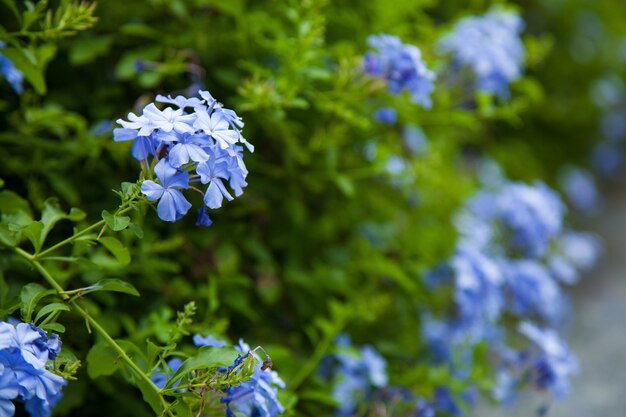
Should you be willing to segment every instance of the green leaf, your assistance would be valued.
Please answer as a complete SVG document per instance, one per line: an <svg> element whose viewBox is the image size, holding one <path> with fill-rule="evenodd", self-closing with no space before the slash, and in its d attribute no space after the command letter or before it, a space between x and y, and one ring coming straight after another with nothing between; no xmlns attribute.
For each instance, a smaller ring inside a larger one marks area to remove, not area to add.
<svg viewBox="0 0 626 417"><path fill-rule="evenodd" d="M73 65L80 65L88 63L92 61L99 56L106 54L109 50L113 42L113 36L101 36L99 37L90 37L92 38L84 37L78 39L72 43L69 52L69 62Z"/></svg>
<svg viewBox="0 0 626 417"><path fill-rule="evenodd" d="M48 331L52 331L58 333L63 333L65 332L65 328L62 324L58 323L49 323L44 325L40 326L41 329Z"/></svg>
<svg viewBox="0 0 626 417"><path fill-rule="evenodd" d="M35 221L29 225L18 230L22 232L22 234L26 236L32 244L34 248L35 252L39 252L42 245L41 236L44 226L40 221ZM12 229L11 227L8 228Z"/></svg>
<svg viewBox="0 0 626 417"><path fill-rule="evenodd" d="M157 345L150 340L148 338L146 342L147 344L147 363L149 368L150 368L155 364L158 357L164 349L163 347Z"/></svg>
<svg viewBox="0 0 626 417"><path fill-rule="evenodd" d="M149 383L143 379L139 377L132 373L135 384L140 390L142 394L144 401L148 403L151 407L156 415L164 415L164 409L160 398L158 394L154 389L154 385Z"/></svg>
<svg viewBox="0 0 626 417"><path fill-rule="evenodd" d="M51 294L54 294L56 291L52 289L47 289L40 285L35 283L31 283L24 286L20 292L21 310L21 315L24 322L30 322L32 314L38 302L44 297Z"/></svg>
<svg viewBox="0 0 626 417"><path fill-rule="evenodd" d="M82 294L93 292L107 291L114 292L119 292L128 294L136 296L140 295L133 285L124 281L117 279L102 279L95 284L91 286L85 288Z"/></svg>
<svg viewBox="0 0 626 417"><path fill-rule="evenodd" d="M27 54L22 49L10 47L5 47L2 51L3 54L12 61L14 65L17 69L21 70L25 77L31 84L37 93L41 95L46 94L46 86L43 72L43 68L39 67L33 55L31 54Z"/></svg>
<svg viewBox="0 0 626 417"><path fill-rule="evenodd" d="M87 372L90 378L94 379L101 376L110 376L123 366L118 353L111 347L107 344L103 343L98 343L92 347L87 355Z"/></svg>
<svg viewBox="0 0 626 417"><path fill-rule="evenodd" d="M49 198L44 202L42 212L41 223L43 224L43 228L40 233L40 243L43 245L48 234L59 221L67 219L76 222L84 219L86 215L82 210L73 207L68 214L62 210L59 204L58 199L54 198Z"/></svg>
<svg viewBox="0 0 626 417"><path fill-rule="evenodd" d="M203 347L199 349L198 354L185 360L181 366L168 381L166 387L168 387L174 382L180 379L184 375L197 369L209 369L231 365L239 354L233 349L229 348Z"/></svg>
<svg viewBox="0 0 626 417"><path fill-rule="evenodd" d="M66 304L58 303L53 303L45 306L41 308L37 314L35 320L33 321L37 322L46 315L52 313L56 311L70 311L70 309Z"/></svg>
<svg viewBox="0 0 626 417"><path fill-rule="evenodd" d="M120 241L113 237L102 237L99 241L103 246L111 252L115 257L121 265L128 265L130 262L130 255L129 251Z"/></svg>
<svg viewBox="0 0 626 417"><path fill-rule="evenodd" d="M102 210L102 217L105 221L109 228L114 231L120 231L125 229L129 226L130 222L130 217L126 216L119 216L111 214L106 210Z"/></svg>
<svg viewBox="0 0 626 417"><path fill-rule="evenodd" d="M144 233L142 228L139 225L132 223L129 226L129 227L138 238L141 239L144 237Z"/></svg>

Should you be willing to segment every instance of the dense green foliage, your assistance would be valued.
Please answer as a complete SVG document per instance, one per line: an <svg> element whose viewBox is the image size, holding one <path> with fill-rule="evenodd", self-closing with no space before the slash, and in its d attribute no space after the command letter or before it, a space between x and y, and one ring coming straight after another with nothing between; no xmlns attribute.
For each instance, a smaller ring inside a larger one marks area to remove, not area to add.
<svg viewBox="0 0 626 417"><path fill-rule="evenodd" d="M388 360L390 381L429 399L436 385L449 385L456 394L468 388L468 380L455 381L446 368L433 367L419 332L422 311L444 314L452 309L450 292L428 290L423 275L453 252L457 236L450 218L478 186L477 171L483 155L498 161L509 178L527 181L540 179L555 186L559 169L569 163L585 165L598 136L601 111L590 94L597 79L623 75L626 7L620 1L535 1L509 5L524 17L525 76L512 84L509 100L474 92L473 86L447 74L450 58L437 53L436 42L462 16L484 13L495 1L268 1L154 0L139 2L105 0L94 9L85 4L70 10L69 2L3 2L0 6L0 39L7 43L6 53L26 75L25 91L20 97L0 82L1 217L22 216L23 226L49 213L42 230L22 231L21 248L40 252L100 219L103 208L114 213L121 199L134 210L104 216L108 228L96 228L41 261L65 289L87 287L107 278L108 291L81 291L75 298L146 371L155 365L164 349L193 352L187 333L211 333L235 343L239 337L265 348L287 386L279 396L289 415L332 415L334 405L329 387L316 371L339 333L349 332L355 345L372 344ZM245 136L257 149L246 157L249 184L244 195L212 214L211 228L196 227L191 216L173 224L160 221L150 205L133 201L140 166L129 154L130 144L112 142L113 121L131 111L137 113L158 94L193 94L199 85L245 119ZM55 315L48 330L61 331L65 357L82 363L55 411L60 415L153 415L139 392L129 385L142 385L76 311L64 311L67 301L47 292L20 317L27 322L43 312ZM391 33L420 48L426 62L438 75L430 111L411 103L406 94L391 96L380 82L363 74L361 64L368 34ZM19 294L28 282L48 286L30 265L7 248L0 259L0 312L18 317ZM481 345L476 348L471 383L488 392L494 380ZM403 125L420 126L429 141L427 153L411 154L402 143ZM399 123L391 126L376 122L371 114L382 105L397 108ZM403 155L411 164L398 176L388 173L387 164L390 155ZM221 366L235 359L230 351L214 363ZM367 143L377 143L374 158L366 157ZM14 237L4 224L0 235Z"/></svg>

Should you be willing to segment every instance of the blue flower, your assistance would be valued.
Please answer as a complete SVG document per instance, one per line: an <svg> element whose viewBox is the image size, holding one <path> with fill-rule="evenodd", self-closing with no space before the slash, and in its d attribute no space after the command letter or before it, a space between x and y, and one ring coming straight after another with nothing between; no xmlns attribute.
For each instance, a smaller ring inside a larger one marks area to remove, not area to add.
<svg viewBox="0 0 626 417"><path fill-rule="evenodd" d="M150 166L149 155L161 158L154 169L159 182L149 180L142 183L142 191L150 201L160 200L157 207L157 212L160 218L167 221L176 221L186 214L191 206L181 191L191 188L203 195L204 205L198 212L198 225L208 226L212 223L205 208L220 208L224 198L230 200L243 194L243 188L247 186L246 178L248 171L243 161L243 145L251 152L255 149L242 135L240 130L244 125L242 119L232 110L225 108L206 91L199 91L200 98L157 96L156 102L176 105L176 109L167 106L161 110L153 103L148 104L139 116L132 113L128 113L128 120L117 120L122 127L113 131L115 141L133 141L131 152L136 159L144 161L142 165ZM206 190L188 186L190 182L201 182L208 185ZM231 191L225 186L230 185Z"/></svg>
<svg viewBox="0 0 626 417"><path fill-rule="evenodd" d="M18 397L20 388L14 373L8 368L4 368L4 366L0 364L0 416L13 416L15 411L15 407L12 401Z"/></svg>
<svg viewBox="0 0 626 417"><path fill-rule="evenodd" d="M386 386L388 379L386 371L386 362L383 357L370 346L365 346L359 350L352 348L348 335L341 335L335 343L342 349L334 356L337 362L334 374L333 397L338 404L337 413L341 416L352 416L356 410L357 406L371 396L373 388L381 388Z"/></svg>
<svg viewBox="0 0 626 417"><path fill-rule="evenodd" d="M590 214L598 211L600 207L601 199L599 194L593 177L590 172L579 168L568 167L561 170L559 177L561 187L570 203L574 208L582 213Z"/></svg>
<svg viewBox="0 0 626 417"><path fill-rule="evenodd" d="M397 111L390 107L380 107L374 112L374 116L375 120L385 124L391 125L395 123L397 119Z"/></svg>
<svg viewBox="0 0 626 417"><path fill-rule="evenodd" d="M141 186L141 192L151 201L159 200L157 207L158 216L163 220L172 222L177 220L187 213L191 205L179 190L188 188L188 175L187 171L179 172L171 166L164 158L157 163L154 170L160 184L150 180L144 181Z"/></svg>
<svg viewBox="0 0 626 417"><path fill-rule="evenodd" d="M469 245L462 245L452 259L451 264L455 274L455 299L460 311L460 320L468 323L472 323L484 321L493 322L498 318L503 305L503 297L501 289L504 280L498 264L480 253L476 248Z"/></svg>
<svg viewBox="0 0 626 417"><path fill-rule="evenodd" d="M164 370L158 367L150 377L152 381L159 389L163 389L167 383L168 379L179 369L183 362L180 358L174 357L166 362L168 369ZM177 387L181 381L177 381L172 384L172 387Z"/></svg>
<svg viewBox="0 0 626 417"><path fill-rule="evenodd" d="M16 93L21 94L23 91L23 85L22 87L24 77L23 73L14 66L13 62L1 53L0 54L0 72L6 79L12 87ZM5 43L0 41L0 50L6 46Z"/></svg>
<svg viewBox="0 0 626 417"><path fill-rule="evenodd" d="M193 342L195 346L205 346L222 347L226 346L226 342L217 339L210 335L204 336L196 333L193 337Z"/></svg>
<svg viewBox="0 0 626 417"><path fill-rule="evenodd" d="M413 155L419 156L423 155L427 152L429 148L429 144L428 139L426 135L422 129L418 126L414 125L405 125L402 130L402 135L405 147Z"/></svg>
<svg viewBox="0 0 626 417"><path fill-rule="evenodd" d="M240 338L239 345L234 348L244 354L252 354L258 362L254 366L254 373L250 379L239 384L231 387L226 390L226 396L222 398L221 402L227 404L227 417L236 416L231 407L234 407L237 412L249 417L274 417L285 411L284 408L277 398L278 388L284 388L285 384L275 371L262 368L260 359L254 352L250 352L249 346ZM243 357L240 356L233 365L233 369Z"/></svg>
<svg viewBox="0 0 626 417"><path fill-rule="evenodd" d="M15 325L0 321L0 415L13 416L14 407L11 401L19 400L24 403L25 410L32 416L49 416L52 408L61 397L61 389L66 383L65 379L51 372L48 368L48 361L54 358L60 349L60 341L56 335L48 335L42 330L31 324L19 322Z"/></svg>
<svg viewBox="0 0 626 417"><path fill-rule="evenodd" d="M566 344L559 336L557 332L551 329L541 328L530 322L524 322L519 325L519 331L537 346L539 350L531 359L531 380L539 388L549 390L558 398L562 398L569 392L570 386L569 379L573 374L577 373L579 368L577 360L572 354Z"/></svg>
<svg viewBox="0 0 626 417"><path fill-rule="evenodd" d="M527 317L537 314L544 319L552 323L558 322L564 311L565 302L561 291L557 283L552 277L548 268L534 260L510 260L502 262L502 269L506 277L507 289L511 297L511 302L507 304L509 310L522 317Z"/></svg>
<svg viewBox="0 0 626 417"><path fill-rule="evenodd" d="M368 74L385 79L389 90L392 94L398 94L402 91L408 91L413 102L429 109L432 105L430 95L434 89L435 74L427 68L422 58L419 48L412 45L405 44L396 36L385 34L368 36L367 43L378 51L366 54L364 58L364 69Z"/></svg>
<svg viewBox="0 0 626 417"><path fill-rule="evenodd" d="M521 76L524 56L524 48L520 35L524 25L522 20L516 13L505 11L492 11L480 16L472 16L461 19L455 26L452 32L444 37L440 42L440 49L445 53L452 53L456 64L460 66L467 66L472 70L476 79L476 88L482 91L499 95L503 97L508 96L508 84Z"/></svg>

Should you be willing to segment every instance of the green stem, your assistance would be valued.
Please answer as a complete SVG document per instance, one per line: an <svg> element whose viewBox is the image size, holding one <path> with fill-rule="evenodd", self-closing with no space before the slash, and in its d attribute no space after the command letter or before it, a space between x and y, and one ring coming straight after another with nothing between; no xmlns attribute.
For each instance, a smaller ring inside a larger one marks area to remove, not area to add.
<svg viewBox="0 0 626 417"><path fill-rule="evenodd" d="M288 385L289 389L294 393L300 386L317 368L319 363L330 348L336 336L342 329L344 325L338 323L334 330L334 332L329 330L324 336L323 340L319 343L317 345L312 356L308 360L300 369L300 370Z"/></svg>
<svg viewBox="0 0 626 417"><path fill-rule="evenodd" d="M37 259L42 257L56 250L61 247L73 242L78 238L96 229L103 227L106 223L103 219L93 224L78 232L66 239L40 252L36 253L33 257L33 259ZM123 214L129 211L135 207L133 206L123 208L123 206L116 211L115 215Z"/></svg>
<svg viewBox="0 0 626 417"><path fill-rule="evenodd" d="M76 300L71 300L71 298L43 265L39 262L35 256L19 248L15 248L15 252L29 261L43 277L57 292L62 299L69 302L68 303L76 312L82 316L85 321L89 323L89 326L102 336L113 349L118 353L121 358L135 373L142 380L150 387L159 398L164 409L170 416L174 417L167 402L163 397L158 387L152 381L127 354L122 348L94 318L88 314L88 312L80 306ZM87 229L93 228L96 224Z"/></svg>

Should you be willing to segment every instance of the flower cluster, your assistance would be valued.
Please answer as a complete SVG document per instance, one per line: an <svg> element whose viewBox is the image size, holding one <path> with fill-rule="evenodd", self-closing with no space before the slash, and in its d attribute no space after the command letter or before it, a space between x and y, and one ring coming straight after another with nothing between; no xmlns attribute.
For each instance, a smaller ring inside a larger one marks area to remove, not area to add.
<svg viewBox="0 0 626 417"><path fill-rule="evenodd" d="M339 352L327 358L325 371L333 381L332 395L338 405L337 410L337 415L346 417L355 415L358 406L372 400L375 394L382 388L386 387L388 379L385 360L372 346L365 346L358 350L353 347L348 336L344 334L337 338L336 343Z"/></svg>
<svg viewBox="0 0 626 417"><path fill-rule="evenodd" d="M60 338L55 334L48 335L43 330L30 323L17 323L0 322L0 416L12 416L15 411L14 401L22 402L26 411L32 416L49 416L52 408L61 396L61 389L66 383L65 379L49 370L49 361L54 360L61 347Z"/></svg>
<svg viewBox="0 0 626 417"><path fill-rule="evenodd" d="M141 186L141 192L151 201L158 201L157 214L162 220L173 222L178 220L188 212L192 205L185 197L181 190L193 189L203 196L204 205L198 211L198 225L211 225L206 208L215 209L221 207L224 199L230 201L243 193L248 172L243 160L243 144L251 153L255 148L240 134L243 123L233 110L225 108L206 91L199 91L200 98L171 97L157 96L156 102L172 104L178 108L166 107L161 111L153 102L147 105L139 116L129 112L128 121L120 119L116 122L124 127L114 129L114 141L132 140L132 156L148 164L148 157L153 156L154 172L157 180L145 180ZM191 183L200 183L207 188L200 190ZM226 187L225 182L230 186L230 190Z"/></svg>
<svg viewBox="0 0 626 417"><path fill-rule="evenodd" d="M227 405L227 417L236 417L233 407L239 413L247 416L270 417L275 417L284 411L284 408L277 398L278 388L284 388L285 384L275 371L266 368L265 362L261 360L254 350L250 350L250 346L240 339L238 345L234 348L243 354L238 357L233 365L233 369L247 355L253 355L257 362L254 367L254 373L250 379L227 389L226 395L221 401Z"/></svg>
<svg viewBox="0 0 626 417"><path fill-rule="evenodd" d="M522 19L513 12L497 10L489 12L481 16L472 16L461 19L455 26L452 32L444 37L440 42L442 52L452 54L457 65L471 68L475 76L477 89L502 96L508 95L508 84L521 76L524 56L524 48L520 35L524 25Z"/></svg>
<svg viewBox="0 0 626 417"><path fill-rule="evenodd" d="M378 51L366 54L364 58L364 69L368 74L385 79L389 90L392 94L398 94L402 91L408 91L413 102L419 104L428 109L433 104L429 96L434 89L435 74L427 68L422 58L419 48L409 44L405 44L396 36L385 34L368 36L368 44Z"/></svg>
<svg viewBox="0 0 626 417"><path fill-rule="evenodd" d="M553 329L538 327L528 319L555 327L563 317L566 305L560 284L576 282L579 271L592 267L600 251L597 239L592 235L564 230L562 224L566 209L557 195L542 183L531 185L503 181L498 187L480 192L469 200L456 222L460 235L456 252L449 261L446 271L451 275L458 312L455 318L443 323L428 320L423 328L424 334L434 348L437 358L449 360L451 350L463 343L471 345L483 340L488 342L501 360L503 369L520 369L513 373L500 372L498 382L517 387L520 378L533 383L536 387L553 392L558 398L566 394L568 386L566 379L576 369L574 358ZM498 325L503 313L526 322L520 326L520 332L541 349L538 355L530 356L526 351L516 352L506 347L505 330ZM499 385L496 389L496 397L503 399L507 390ZM534 369L534 378L527 377L530 369Z"/></svg>
<svg viewBox="0 0 626 417"><path fill-rule="evenodd" d="M15 67L12 61L5 56L0 52L0 72L10 84L16 93L21 94L23 90L23 86L22 85L24 76L22 72ZM0 41L0 50L6 46L5 43Z"/></svg>

